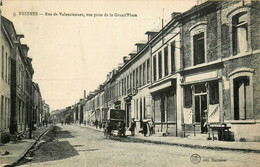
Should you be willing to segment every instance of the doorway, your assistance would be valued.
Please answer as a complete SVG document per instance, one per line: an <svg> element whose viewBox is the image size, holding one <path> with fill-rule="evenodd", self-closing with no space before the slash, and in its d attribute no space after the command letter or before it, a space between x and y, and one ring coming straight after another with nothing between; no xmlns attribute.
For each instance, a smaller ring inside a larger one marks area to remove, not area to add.
<svg viewBox="0 0 260 167"><path fill-rule="evenodd" d="M208 131L206 122L207 122L207 94L202 94L204 95L195 95L195 121L196 123L200 123L201 129L201 133L207 133L207 131Z"/></svg>
<svg viewBox="0 0 260 167"><path fill-rule="evenodd" d="M131 121L131 103L127 103L126 106L126 125L128 128Z"/></svg>

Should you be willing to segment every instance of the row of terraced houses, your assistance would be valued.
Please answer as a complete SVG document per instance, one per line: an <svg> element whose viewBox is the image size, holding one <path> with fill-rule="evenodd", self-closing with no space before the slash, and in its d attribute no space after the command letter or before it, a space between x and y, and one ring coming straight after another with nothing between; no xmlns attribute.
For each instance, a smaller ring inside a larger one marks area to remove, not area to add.
<svg viewBox="0 0 260 167"><path fill-rule="evenodd" d="M71 119L80 123L93 123L96 119L101 123L108 108L113 108L126 110L126 124L128 128L133 117L137 123L137 132L142 128L142 120L147 119L152 119L155 125L155 133L166 133L173 136L184 137L189 135L205 133L209 130L207 125L218 125L225 124L231 127L230 131L235 140L260 141L260 56L260 21L259 17L260 3L256 1L206 1L200 2L189 10L182 13L172 13L172 19L160 31L146 31L148 40L136 43L137 50L132 52L123 58L123 64L119 64L116 68L107 75L107 80L95 90L75 104L65 110L71 110Z"/></svg>
<svg viewBox="0 0 260 167"><path fill-rule="evenodd" d="M3 16L1 14L1 8L0 11L0 24L1 28L0 45L0 61L1 65L0 72L1 70L0 83L0 143L8 142L10 138L10 134L13 134L17 132L23 132L28 130L30 124L35 124L39 125L44 120L45 116L49 111L49 106L42 99L40 89L38 84L33 82L32 80L34 72L31 62L33 61L28 55L29 48L26 44L22 44L20 40L25 36L21 34L17 34L14 26L12 22Z"/></svg>

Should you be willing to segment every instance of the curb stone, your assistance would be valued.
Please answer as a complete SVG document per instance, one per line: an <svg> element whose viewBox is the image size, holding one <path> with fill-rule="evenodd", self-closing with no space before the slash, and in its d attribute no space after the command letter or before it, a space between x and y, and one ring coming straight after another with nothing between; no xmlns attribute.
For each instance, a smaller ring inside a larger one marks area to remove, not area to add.
<svg viewBox="0 0 260 167"><path fill-rule="evenodd" d="M217 146L213 146L197 145L176 143L175 141L175 143L160 141L156 141L144 139L136 138L132 137L128 138L122 138L110 137L111 141L112 140L124 142L142 143L148 143L159 144L168 145L184 147L192 148L205 149L217 150L226 151L234 151L245 152L260 153L260 150L248 149L236 148L232 148ZM103 132L101 130L90 128L86 126L85 126L86 128L94 130L99 132Z"/></svg>
<svg viewBox="0 0 260 167"><path fill-rule="evenodd" d="M42 137L48 132L52 129L53 129L54 126L52 125L48 127L38 138L39 139L37 139L32 143L31 144L17 159L16 161L9 165L5 165L4 167L11 167L16 166L19 162L23 161L22 160L29 151L40 139Z"/></svg>
<svg viewBox="0 0 260 167"><path fill-rule="evenodd" d="M228 151L232 151L247 152L260 153L260 150L248 149L231 148L224 147L218 146L213 147L213 146L194 145L190 144L173 143L160 141L155 141L144 139L136 139L131 138L125 139L126 140L120 138L120 141L125 142L131 142L146 143L161 144L166 145L170 145L184 147L192 148L205 149L217 150ZM113 140L117 140L119 139L114 139L113 137L109 138Z"/></svg>

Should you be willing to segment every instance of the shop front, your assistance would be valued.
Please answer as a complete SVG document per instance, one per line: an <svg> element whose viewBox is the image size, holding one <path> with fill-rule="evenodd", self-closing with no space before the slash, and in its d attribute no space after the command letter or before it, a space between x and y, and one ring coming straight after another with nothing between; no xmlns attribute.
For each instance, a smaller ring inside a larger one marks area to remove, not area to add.
<svg viewBox="0 0 260 167"><path fill-rule="evenodd" d="M220 77L218 77L218 71L213 71L209 72L191 75L185 76L185 83L182 85L184 93L183 92L184 97L183 104L183 119L184 123L183 123L185 135L192 135L196 136L196 134L205 134L209 132L209 124L220 124L222 120L221 117L221 106L220 99L222 95L222 81Z"/></svg>
<svg viewBox="0 0 260 167"><path fill-rule="evenodd" d="M131 104L132 96L126 96L128 97L124 98L125 104L126 118L126 127L129 127L132 119L131 114L132 114L131 111Z"/></svg>
<svg viewBox="0 0 260 167"><path fill-rule="evenodd" d="M151 86L150 88L150 92L152 96L153 100L153 115L152 117L154 121L155 127L154 126L155 133L163 133L163 135L172 135L177 136L177 102L176 85L176 81L174 78L173 80L169 80L159 84L155 86Z"/></svg>

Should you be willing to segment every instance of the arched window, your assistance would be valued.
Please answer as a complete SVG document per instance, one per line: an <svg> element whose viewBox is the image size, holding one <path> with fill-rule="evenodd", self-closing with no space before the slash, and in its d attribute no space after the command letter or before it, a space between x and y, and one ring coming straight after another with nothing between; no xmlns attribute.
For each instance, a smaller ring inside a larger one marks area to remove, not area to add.
<svg viewBox="0 0 260 167"><path fill-rule="evenodd" d="M233 55L237 55L242 54L251 50L251 39L250 35L249 35L251 31L250 20L250 14L249 16L250 11L250 7L246 6L242 7L239 7L232 10L227 14L228 23L231 25L229 30L230 36L231 34L230 41L230 46L231 44L230 50L232 54Z"/></svg>
<svg viewBox="0 0 260 167"><path fill-rule="evenodd" d="M247 12L241 12L232 17L232 41L233 51L233 55L237 55L238 53L242 53L248 51L248 17Z"/></svg>
<svg viewBox="0 0 260 167"><path fill-rule="evenodd" d="M229 75L230 77L230 83L231 85L230 89L231 93L231 110L233 113L233 119L236 120L240 120L253 119L253 70L249 69L240 69L233 72Z"/></svg>
<svg viewBox="0 0 260 167"><path fill-rule="evenodd" d="M205 22L199 22L190 28L191 44L191 45L192 65L196 65L206 63L207 61L207 39L207 31L206 33L207 27L207 23Z"/></svg>

